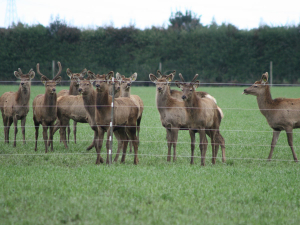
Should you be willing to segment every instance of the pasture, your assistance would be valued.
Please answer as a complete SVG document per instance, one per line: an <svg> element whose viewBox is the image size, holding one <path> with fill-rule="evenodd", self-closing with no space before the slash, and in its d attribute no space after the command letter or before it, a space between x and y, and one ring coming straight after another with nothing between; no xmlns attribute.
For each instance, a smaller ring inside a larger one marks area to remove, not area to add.
<svg viewBox="0 0 300 225"><path fill-rule="evenodd" d="M38 151L34 152L34 131L31 106L26 123L26 145L22 145L22 136L19 121L18 126L17 147L13 149L13 125L10 130L10 143L5 145L2 119L0 125L0 224L185 224L300 224L300 172L299 163L295 163L284 132L280 136L271 162L266 162L270 149L272 131L265 119L259 112L255 96L242 95L244 87L204 87L200 85L198 89L209 93L215 97L225 116L221 124L220 130L226 142L226 163L221 163L221 151L219 151L216 165L211 166L211 149L209 145L206 157L206 167L200 167L200 152L197 146L195 153L195 165L190 166L190 139L187 131L179 131L176 162L167 163L166 131L161 125L159 115L155 105L155 91L154 84L150 87L137 87L133 84L132 93L141 96L145 106L141 126L139 152L139 165L133 165L133 157L127 149L126 164L115 163L111 166L103 165L95 165L96 157L94 148L88 152L84 149L92 142L93 133L88 124L77 124L77 144L74 144L72 131L68 150L59 141L59 133L54 134L54 152L45 153L41 126L39 136ZM272 97L300 97L300 87L271 87ZM300 158L300 130L294 130L294 145L296 153ZM44 91L44 86L32 86L30 106L34 97ZM18 86L0 85L0 95L7 91L16 91ZM68 87L58 86L57 92ZM102 156L106 159L105 150L102 147ZM114 154L116 151L117 142L114 142Z"/></svg>

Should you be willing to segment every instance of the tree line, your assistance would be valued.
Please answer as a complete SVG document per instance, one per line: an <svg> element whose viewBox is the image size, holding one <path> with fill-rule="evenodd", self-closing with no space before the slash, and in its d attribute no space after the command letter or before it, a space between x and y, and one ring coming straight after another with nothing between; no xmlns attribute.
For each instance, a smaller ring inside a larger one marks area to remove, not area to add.
<svg viewBox="0 0 300 225"><path fill-rule="evenodd" d="M138 72L138 81L149 81L148 73L155 73L159 68L159 62L162 66L162 72L166 74L174 70L183 74L188 79L192 79L197 72L201 82L212 83L252 83L260 77L262 73L270 70L270 61L273 61L273 83L300 83L300 26L283 26L279 27L261 26L255 29L247 30L240 30L231 24L223 24L219 25L214 22L207 26L201 25L199 17L188 11L184 14L180 12L171 15L169 27L157 27L141 30L131 26L120 28L115 28L110 26L93 29L80 29L68 25L58 18L50 22L49 26L37 25L28 25L19 23L7 29L0 29L0 80L15 80L12 72L20 68L26 72L40 63L44 74L52 74L52 60L61 62L64 70L69 68L74 72L79 72L85 68L100 74L107 73L112 70L128 76L135 72ZM63 79L68 80L66 73L62 73Z"/></svg>

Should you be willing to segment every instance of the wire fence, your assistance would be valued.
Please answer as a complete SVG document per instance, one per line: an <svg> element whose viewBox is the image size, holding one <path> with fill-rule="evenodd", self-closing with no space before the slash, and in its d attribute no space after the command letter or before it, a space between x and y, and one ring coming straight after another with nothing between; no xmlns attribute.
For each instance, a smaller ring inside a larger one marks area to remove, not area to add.
<svg viewBox="0 0 300 225"><path fill-rule="evenodd" d="M260 130L238 129L224 129L220 129L220 133L226 132L230 132L238 134L245 133L272 133L272 130ZM226 143L226 147L233 146L245 146L254 148L257 147L263 147L270 148L270 144L242 143ZM5 153L1 152L0 157L21 156L44 156L46 153L28 153L28 152L20 154L21 153ZM237 83L201 83L201 85L206 86L250 86L253 84ZM98 153L92 152L65 152L53 153L48 154L52 156L73 155L94 155ZM267 158L240 157L225 157L229 160L248 160L263 161L267 161ZM151 144L163 144L167 145L167 140L148 140L145 136L140 139L140 142ZM249 111L259 111L258 107L256 108L230 108L222 107L222 110ZM150 154L138 153L138 156L143 157L167 157L167 154ZM165 130L164 126L141 126L141 130L148 129L161 130ZM90 139L77 139L77 143L86 143L92 141L93 137L91 135ZM273 84L273 86L292 86L296 87L300 86L299 84ZM177 145L184 144L188 146L191 143L188 141L178 141ZM145 105L143 110L147 110L147 108L159 108L154 105ZM286 162L293 161L295 160L277 159L272 159L272 161L279 161ZM190 155L184 155L180 154L175 157L180 158L190 158ZM276 145L277 148L289 148L289 145ZM11 81L0 81L0 85L3 84L11 84ZM149 81L147 81L134 81L137 83L153 83ZM54 139L54 142L60 142L58 134ZM34 142L37 140L31 139L26 139L26 142ZM34 128L35 126L30 125L26 125L25 128ZM106 156L107 152L102 150L101 154ZM81 124L81 126L85 126L89 127L91 125L87 124ZM23 139L17 139L16 142L23 142ZM120 108L125 107L136 107L134 106L119 106ZM11 132L10 142L12 142L13 136ZM39 138L38 143L45 141ZM0 129L3 130L5 126L1 125ZM177 108L175 107L160 107L163 108ZM295 131L292 133L296 134L300 133L300 132ZM197 109L197 107L187 107L193 109ZM134 154L127 153L128 156L132 156ZM70 105L62 105L62 107L67 107ZM196 158L201 158L201 156L193 156ZM31 81L34 83L41 82L39 81ZM106 148L104 142L102 148ZM94 107L97 105L92 105L88 107ZM297 148L300 147L296 145L293 147ZM164 148L163 151L166 151L167 147ZM267 110L276 110L274 109L264 109ZM217 159L221 159L221 157L216 157ZM69 81L65 81L65 83L69 83ZM120 127L126 127L124 126L117 126ZM16 81L15 84L19 84ZM300 110L293 110L295 111L300 111ZM18 128L22 128L19 125ZM29 107L32 108L31 104ZM13 130L13 127L10 128ZM107 139L102 140L106 141Z"/></svg>

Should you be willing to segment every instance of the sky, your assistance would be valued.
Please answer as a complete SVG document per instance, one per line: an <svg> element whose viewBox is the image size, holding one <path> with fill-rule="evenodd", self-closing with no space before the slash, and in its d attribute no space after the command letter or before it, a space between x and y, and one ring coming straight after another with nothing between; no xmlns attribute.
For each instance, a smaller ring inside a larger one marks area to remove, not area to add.
<svg viewBox="0 0 300 225"><path fill-rule="evenodd" d="M132 24L137 28L142 29L151 28L152 26L161 27L167 27L169 24L169 19L172 13L179 11L185 13L186 10L190 10L198 16L201 16L200 21L204 26L210 25L213 20L219 25L223 23L235 25L238 29L250 29L257 28L261 25L278 26L291 26L300 24L300 1L294 0L275 1L265 0L253 0L249 1L233 0L180 0L152 0L148 1L134 0L105 0L96 1L90 0L78 1L50 0L52 1L34 0L0 0L0 27L7 27L7 10L7 4L10 2L15 2L17 17L17 21L30 25L41 24L46 26L57 17L65 21L68 25L83 29L95 29L98 27L109 26L111 25L116 28L127 27Z"/></svg>

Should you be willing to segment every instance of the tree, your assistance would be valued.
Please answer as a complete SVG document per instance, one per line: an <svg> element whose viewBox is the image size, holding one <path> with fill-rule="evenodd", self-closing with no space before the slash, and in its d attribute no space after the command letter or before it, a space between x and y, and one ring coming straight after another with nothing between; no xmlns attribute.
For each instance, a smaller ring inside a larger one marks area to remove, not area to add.
<svg viewBox="0 0 300 225"><path fill-rule="evenodd" d="M169 22L172 24L168 27L170 27L174 29L181 29L189 31L198 27L200 27L202 26L200 22L200 20L201 16L197 16L197 14L193 13L190 11L186 10L185 15L182 12L178 11L174 14L172 12L170 19L169 17Z"/></svg>

